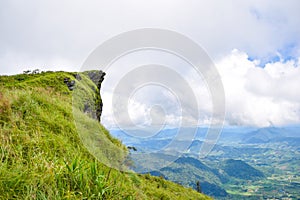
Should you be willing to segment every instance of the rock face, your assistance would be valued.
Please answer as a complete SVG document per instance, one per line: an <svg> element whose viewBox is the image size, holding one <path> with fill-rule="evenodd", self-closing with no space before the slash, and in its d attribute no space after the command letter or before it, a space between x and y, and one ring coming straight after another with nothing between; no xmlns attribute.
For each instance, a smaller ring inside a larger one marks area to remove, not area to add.
<svg viewBox="0 0 300 200"><path fill-rule="evenodd" d="M97 87L99 90L100 92L101 86L102 81L103 83L104 77L107 74L101 70L97 71L88 71L87 74L92 81L97 85Z"/></svg>
<svg viewBox="0 0 300 200"><path fill-rule="evenodd" d="M87 71L80 73L74 74L74 78L77 80L72 80L68 77L64 78L64 83L65 83L71 92L75 89L76 82L84 81L82 77L87 77L97 86L96 90L93 86L93 90L95 93L94 98L92 99L87 99L84 104L84 108L83 109L84 113L89 114L92 118L97 119L100 123L101 117L103 104L102 101L100 94L101 85L103 81L106 74L106 73L100 70L99 71L95 70L91 71Z"/></svg>
<svg viewBox="0 0 300 200"><path fill-rule="evenodd" d="M103 105L102 100L100 94L101 85L104 79L104 77L106 74L106 73L100 70L101 71L91 71L87 72L88 77L95 83L98 89L98 91L96 91L95 107L96 111L96 118L100 123L101 119L102 109Z"/></svg>
<svg viewBox="0 0 300 200"><path fill-rule="evenodd" d="M75 84L76 84L75 80L70 80L70 78L64 78L64 82L68 87L70 91L73 91L75 88Z"/></svg>

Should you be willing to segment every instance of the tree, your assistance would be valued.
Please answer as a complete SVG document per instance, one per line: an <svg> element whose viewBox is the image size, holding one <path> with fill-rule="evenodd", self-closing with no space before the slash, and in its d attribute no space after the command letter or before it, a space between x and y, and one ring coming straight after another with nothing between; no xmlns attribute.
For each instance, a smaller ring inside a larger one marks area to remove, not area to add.
<svg viewBox="0 0 300 200"><path fill-rule="evenodd" d="M196 191L200 193L202 193L202 190L200 185L200 181L197 181L196 184Z"/></svg>
<svg viewBox="0 0 300 200"><path fill-rule="evenodd" d="M137 151L137 148L133 146L128 146L127 148L130 150Z"/></svg>
<svg viewBox="0 0 300 200"><path fill-rule="evenodd" d="M23 71L24 74L28 74L31 73L31 70L27 70Z"/></svg>

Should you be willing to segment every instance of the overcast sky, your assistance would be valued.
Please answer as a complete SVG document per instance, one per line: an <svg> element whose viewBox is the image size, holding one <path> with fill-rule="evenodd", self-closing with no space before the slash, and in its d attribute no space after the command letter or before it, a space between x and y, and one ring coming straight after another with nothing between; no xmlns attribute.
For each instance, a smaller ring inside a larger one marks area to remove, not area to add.
<svg viewBox="0 0 300 200"><path fill-rule="evenodd" d="M176 31L187 36L202 46L213 60L221 76L225 90L226 102L226 125L249 125L262 126L296 124L300 124L300 68L299 64L300 52L300 1L296 0L281 1L277 0L253 0L249 1L229 0L225 1L179 0L158 0L144 1L138 0L78 1L0 0L0 74L16 74L28 69L57 70L78 71L87 57L98 45L117 34L139 28L160 28ZM130 112L134 123L145 124L152 122L145 113L151 103L159 104L158 98L171 96L166 90L162 95L154 88L150 89L153 93L157 92L157 100L141 94L136 94L130 104ZM201 81L186 73L185 79L190 80L190 85L195 85L197 95L201 94L198 101L202 115L199 123L206 124L210 116L211 104L209 100L209 94ZM113 85L117 78L110 78L109 72L103 85L104 111L102 119L104 124L108 126L114 126L114 121L111 112L112 106L110 100ZM162 107L167 115L165 120L170 124L175 124L181 119L177 117L179 111L173 96ZM123 65L127 61L120 61ZM142 57L137 54L135 58ZM154 116L162 111L157 111ZM157 59L153 53L153 59Z"/></svg>

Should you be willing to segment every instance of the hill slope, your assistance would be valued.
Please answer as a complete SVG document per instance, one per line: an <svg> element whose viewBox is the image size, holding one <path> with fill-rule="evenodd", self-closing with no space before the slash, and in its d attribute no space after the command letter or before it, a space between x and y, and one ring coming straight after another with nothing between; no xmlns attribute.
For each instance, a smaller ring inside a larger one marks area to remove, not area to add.
<svg viewBox="0 0 300 200"><path fill-rule="evenodd" d="M237 160L229 159L225 161L223 165L223 170L230 176L241 179L248 180L257 180L263 178L264 178L264 174L260 171L254 168L245 162L241 160Z"/></svg>
<svg viewBox="0 0 300 200"><path fill-rule="evenodd" d="M75 73L57 72L45 72L47 73L10 76L0 76L0 199L211 199L194 191L157 177L122 172L109 168L94 158L84 146L75 126L73 112L80 116L81 127L76 127L81 131L87 131L90 124L97 128L96 133L111 143L111 147L121 152L121 156L126 155L126 148L116 139L112 137L98 121L99 107L90 102L83 100L72 108L73 85L68 85L73 79L76 88L85 94L88 99L101 104L101 100L95 95L99 87L89 78L87 73L80 73L80 79L85 80L84 84L75 79Z"/></svg>
<svg viewBox="0 0 300 200"><path fill-rule="evenodd" d="M194 158L188 157L181 157L178 159L168 167L162 168L160 172L169 180L179 183L183 185L192 187L196 189L196 185L197 181L200 181L201 188L203 193L215 197L221 198L227 196L227 192L222 188L220 187L221 183L221 176L218 172L202 163L202 162ZM181 177L187 177L184 179Z"/></svg>

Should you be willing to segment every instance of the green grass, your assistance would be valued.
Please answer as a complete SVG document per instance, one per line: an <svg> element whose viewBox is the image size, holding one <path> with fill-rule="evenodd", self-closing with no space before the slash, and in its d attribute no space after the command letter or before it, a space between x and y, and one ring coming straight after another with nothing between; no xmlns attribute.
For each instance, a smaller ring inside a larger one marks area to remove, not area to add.
<svg viewBox="0 0 300 200"><path fill-rule="evenodd" d="M0 76L0 199L211 199L191 189L186 188L158 177L153 177L149 175L141 175L129 172L125 173L108 167L101 163L115 164L110 160L104 161L107 156L126 158L126 149L119 140L113 138L105 128L93 118L93 113L83 113L83 104L89 103L92 107L94 102L102 101L95 94L97 87L82 73L83 82L77 82L76 91L87 98L77 99L73 92L69 91L63 80L66 76L74 80L74 73L58 72L48 72L39 74L31 75ZM98 138L104 139L105 146L99 142L95 148L91 146L96 144L90 142ZM95 151L102 146L105 151ZM96 159L90 152L96 155L100 160Z"/></svg>

